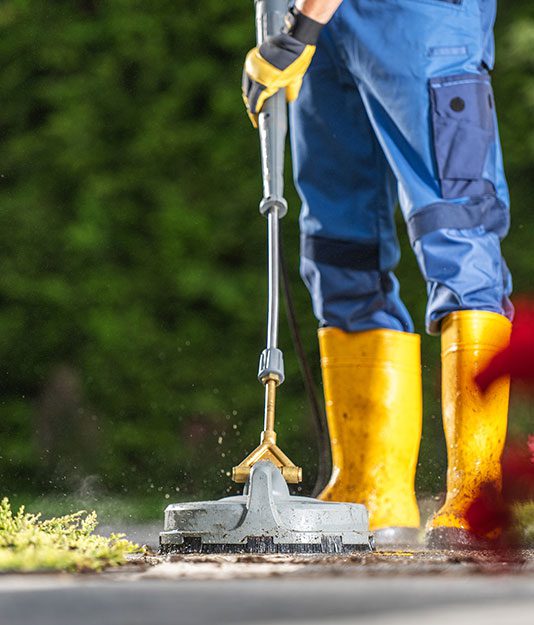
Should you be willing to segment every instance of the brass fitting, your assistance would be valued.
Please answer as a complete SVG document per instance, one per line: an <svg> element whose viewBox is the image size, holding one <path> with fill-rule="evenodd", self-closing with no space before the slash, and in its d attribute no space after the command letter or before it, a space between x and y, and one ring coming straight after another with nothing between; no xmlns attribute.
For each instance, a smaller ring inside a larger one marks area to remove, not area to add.
<svg viewBox="0 0 534 625"><path fill-rule="evenodd" d="M232 480L237 483L244 483L248 478L252 466L257 462L261 460L267 460L271 462L279 468L286 482L291 483L300 483L302 480L302 469L294 464L282 451L276 444L276 432L274 432L276 388L279 383L279 379L275 375L271 375L262 380L266 388L265 402L264 429L261 434L260 445L253 451L237 466L233 467L232 472Z"/></svg>

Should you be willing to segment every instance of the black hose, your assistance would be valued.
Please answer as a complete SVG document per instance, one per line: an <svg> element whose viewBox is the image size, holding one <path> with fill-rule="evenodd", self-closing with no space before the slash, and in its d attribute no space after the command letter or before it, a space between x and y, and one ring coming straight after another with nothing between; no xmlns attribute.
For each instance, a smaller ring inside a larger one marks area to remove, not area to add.
<svg viewBox="0 0 534 625"><path fill-rule="evenodd" d="M296 313L282 240L282 236L280 236L279 246L280 264L282 279L282 285L286 314L292 340L299 364L304 385L311 411L318 445L319 461L316 481L311 496L317 496L326 485L330 477L331 469L331 459L330 442L327 424L322 404L318 399L316 386L310 366L303 344Z"/></svg>

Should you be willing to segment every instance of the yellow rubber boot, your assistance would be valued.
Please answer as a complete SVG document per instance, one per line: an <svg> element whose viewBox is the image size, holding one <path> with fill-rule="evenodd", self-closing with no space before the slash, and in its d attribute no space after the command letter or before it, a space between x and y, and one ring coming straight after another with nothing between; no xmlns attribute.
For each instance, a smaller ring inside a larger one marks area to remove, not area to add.
<svg viewBox="0 0 534 625"><path fill-rule="evenodd" d="M348 333L336 328L319 329L319 339L327 418L331 443L333 471L329 483L320 495L319 499L366 504L370 515L370 525L380 543L396 542L403 534L400 528L413 528L407 534L413 539L420 522L419 512L414 491L414 481L422 427L422 401L420 347L420 337L414 334L385 329Z"/></svg>
<svg viewBox="0 0 534 625"><path fill-rule="evenodd" d="M442 324L441 336L442 352L442 410L448 457L447 494L445 503L429 522L427 528L427 543L434 547L448 548L476 546L477 542L470 533L466 513L471 504L481 492L481 487L488 485L499 492L501 487L501 468L500 461L506 437L509 390L509 378L500 378L482 395L474 381L476 374L483 369L494 355L508 344L511 330L511 322L499 314L483 311L458 311L447 316Z"/></svg>

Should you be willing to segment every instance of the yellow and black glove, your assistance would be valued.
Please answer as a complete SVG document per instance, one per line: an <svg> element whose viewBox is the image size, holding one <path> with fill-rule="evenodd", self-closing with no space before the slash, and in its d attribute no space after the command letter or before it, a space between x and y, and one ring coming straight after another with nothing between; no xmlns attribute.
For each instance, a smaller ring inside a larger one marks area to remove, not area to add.
<svg viewBox="0 0 534 625"><path fill-rule="evenodd" d="M319 34L323 24L312 19L293 9L285 18L286 24L281 34L268 38L261 46L253 48L247 55L244 67L242 87L243 99L253 125L257 128L257 117L263 106L264 102L282 88L286 88L286 101L292 101L296 99L300 90L303 77L312 59Z"/></svg>

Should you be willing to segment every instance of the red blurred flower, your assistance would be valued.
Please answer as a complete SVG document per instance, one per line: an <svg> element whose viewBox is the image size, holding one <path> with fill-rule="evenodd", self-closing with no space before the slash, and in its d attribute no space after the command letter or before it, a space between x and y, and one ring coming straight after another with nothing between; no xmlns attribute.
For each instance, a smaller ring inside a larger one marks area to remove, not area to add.
<svg viewBox="0 0 534 625"><path fill-rule="evenodd" d="M497 537L511 528L513 523L513 506L516 502L534 499L534 436L529 436L527 444L513 443L506 448L502 458L502 491L493 483L484 484L481 488L479 494L469 507L466 514L471 530L476 537L485 540L491 535ZM501 538L499 545L503 546Z"/></svg>
<svg viewBox="0 0 534 625"><path fill-rule="evenodd" d="M509 345L492 359L487 367L475 379L481 390L485 391L493 381L505 375L510 375L512 379L525 382L534 382L534 303L524 301L516 306L516 313ZM534 391L534 385L528 385L529 390Z"/></svg>
<svg viewBox="0 0 534 625"><path fill-rule="evenodd" d="M534 500L534 435L529 435L527 441L510 443L506 447L501 461L502 469L502 491L494 484L487 484L482 487L479 494L467 511L467 516L472 532L479 538L486 541L489 536L498 537L494 542L495 551L514 549L514 541L512 529L514 519L513 514L513 507L516 502ZM496 355L474 380L483 392L498 378L509 375L512 380L524 383L528 392L534 393L534 302L522 301L517 307L509 345Z"/></svg>
<svg viewBox="0 0 534 625"><path fill-rule="evenodd" d="M503 500L497 488L491 484L482 486L479 496L472 502L467 511L466 516L472 533L478 538L485 539L493 532L499 532L510 527L512 519L511 511L508 503Z"/></svg>

